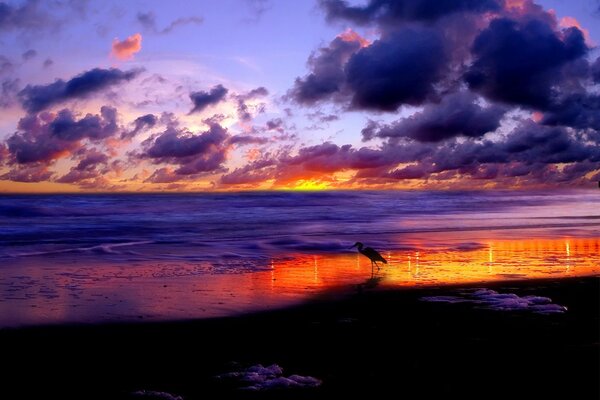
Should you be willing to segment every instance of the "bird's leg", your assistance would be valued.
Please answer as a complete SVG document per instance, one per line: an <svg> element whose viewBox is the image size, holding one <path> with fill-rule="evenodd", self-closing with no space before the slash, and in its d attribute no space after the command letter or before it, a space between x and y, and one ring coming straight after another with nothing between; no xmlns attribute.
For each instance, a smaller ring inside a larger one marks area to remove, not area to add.
<svg viewBox="0 0 600 400"><path fill-rule="evenodd" d="M380 269L379 263L378 265L377 262L374 262L377 267L378 272Z"/></svg>

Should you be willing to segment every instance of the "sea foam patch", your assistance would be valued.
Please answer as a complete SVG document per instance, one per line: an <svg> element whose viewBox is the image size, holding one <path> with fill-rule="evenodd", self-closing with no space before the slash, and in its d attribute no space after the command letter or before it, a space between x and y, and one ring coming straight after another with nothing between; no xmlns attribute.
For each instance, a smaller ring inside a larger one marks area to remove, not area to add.
<svg viewBox="0 0 600 400"><path fill-rule="evenodd" d="M136 398L141 398L147 400L183 400L184 397L173 394L166 392L157 391L149 390L138 390L140 391L132 392L132 396Z"/></svg>
<svg viewBox="0 0 600 400"><path fill-rule="evenodd" d="M542 314L550 314L563 313L567 311L567 307L553 303L551 299L546 297L532 295L524 296L520 296L514 293L500 293L490 289L483 288L472 291L462 292L456 295L436 296L429 296L421 297L420 300L429 302L450 303L471 303L483 308L501 311L527 311Z"/></svg>
<svg viewBox="0 0 600 400"><path fill-rule="evenodd" d="M279 365L275 364L266 367L261 364L258 364L239 371L235 371L215 376L219 379L235 380L241 383L240 389L255 391L277 389L300 388L312 388L320 386L322 381L316 378L309 376L303 376L294 374L287 377L283 376L283 370Z"/></svg>

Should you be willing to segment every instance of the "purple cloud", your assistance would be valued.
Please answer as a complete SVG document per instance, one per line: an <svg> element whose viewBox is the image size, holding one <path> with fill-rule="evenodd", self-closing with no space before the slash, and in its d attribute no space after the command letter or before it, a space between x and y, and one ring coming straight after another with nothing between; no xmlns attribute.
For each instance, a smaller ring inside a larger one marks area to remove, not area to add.
<svg viewBox="0 0 600 400"><path fill-rule="evenodd" d="M423 142L435 142L459 136L476 138L482 136L486 133L495 131L500 125L500 120L508 108L495 105L484 107L477 103L477 98L468 92L461 92L447 96L438 104L427 104L422 111L388 125L370 124L362 131L364 140L368 140L374 137L387 138L396 140L400 138L408 138Z"/></svg>
<svg viewBox="0 0 600 400"><path fill-rule="evenodd" d="M152 128L158 123L158 119L155 115L151 114L146 114L135 119L133 123L134 127L131 131L124 131L121 136L121 139L131 139L139 133Z"/></svg>
<svg viewBox="0 0 600 400"><path fill-rule="evenodd" d="M178 18L172 21L164 28L160 29L156 20L156 14L151 11L146 12L139 12L136 17L138 22L148 31L153 33L162 35L170 33L177 28L187 25L199 25L203 23L203 18L198 16L184 17Z"/></svg>
<svg viewBox="0 0 600 400"><path fill-rule="evenodd" d="M507 18L499 18L492 21L489 26L475 39L472 50L475 60L465 75L465 79L471 89L483 94L489 99L514 104L546 109L552 105L558 95L557 91L567 78L563 75L565 66L569 63L582 57L588 52L582 32L576 28L570 28L564 31L561 37L546 20L533 18L518 21Z"/></svg>
<svg viewBox="0 0 600 400"><path fill-rule="evenodd" d="M340 20L354 23L358 25L366 25L373 24L387 26L399 24L408 21L432 21L447 15L460 12L471 12L480 13L490 11L498 11L501 7L501 2L496 0L370 0L364 5L353 6L342 0L320 0L319 4L326 14L326 18L330 21Z"/></svg>
<svg viewBox="0 0 600 400"><path fill-rule="evenodd" d="M122 71L116 68L106 69L95 68L80 74L67 81L59 79L53 83L46 85L27 85L24 89L19 92L19 98L24 109L31 113L38 112L58 103L77 98L85 98L92 94L96 93L111 86L129 81L137 76L142 70Z"/></svg>
<svg viewBox="0 0 600 400"><path fill-rule="evenodd" d="M206 172L216 171L222 169L222 164L226 159L226 155L228 148L227 142L229 138L228 131L215 122L207 120L209 126L208 130L199 134L193 134L186 130L168 127L166 131L143 142L144 150L138 157L144 159L149 159L154 163L173 164L179 166L174 172L179 175L191 175Z"/></svg>
<svg viewBox="0 0 600 400"><path fill-rule="evenodd" d="M190 112L190 114L200 112L209 106L214 105L224 100L229 90L220 84L215 86L209 91L203 91L193 92L189 95L194 105L193 109Z"/></svg>

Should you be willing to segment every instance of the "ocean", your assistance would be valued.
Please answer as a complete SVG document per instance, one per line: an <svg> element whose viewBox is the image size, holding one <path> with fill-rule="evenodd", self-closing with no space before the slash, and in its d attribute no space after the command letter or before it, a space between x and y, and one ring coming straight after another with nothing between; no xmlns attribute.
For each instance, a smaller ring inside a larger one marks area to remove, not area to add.
<svg viewBox="0 0 600 400"><path fill-rule="evenodd" d="M598 247L600 239L600 191L388 191L196 193L191 194L104 194L6 195L0 197L0 327L71 322L92 322L137 319L174 319L224 315L280 306L334 287L356 284L371 276L370 262L349 246L359 241L380 251L390 262L378 273L382 285L402 286L552 276L563 274L597 274L599 270ZM414 265L418 262L419 273L415 276Z"/></svg>

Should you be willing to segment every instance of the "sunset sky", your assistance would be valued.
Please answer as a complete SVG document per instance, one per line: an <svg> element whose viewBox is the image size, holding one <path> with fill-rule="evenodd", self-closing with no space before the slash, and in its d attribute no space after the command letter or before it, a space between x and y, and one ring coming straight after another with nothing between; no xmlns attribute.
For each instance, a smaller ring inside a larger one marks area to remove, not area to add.
<svg viewBox="0 0 600 400"><path fill-rule="evenodd" d="M354 189L415 188L448 189L596 187L600 176L600 2L592 0L455 0L281 1L269 0L173 1L34 1L0 1L0 192L149 191L303 189Z"/></svg>

